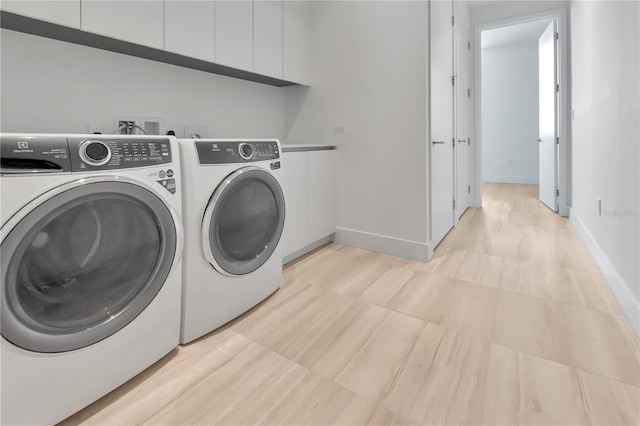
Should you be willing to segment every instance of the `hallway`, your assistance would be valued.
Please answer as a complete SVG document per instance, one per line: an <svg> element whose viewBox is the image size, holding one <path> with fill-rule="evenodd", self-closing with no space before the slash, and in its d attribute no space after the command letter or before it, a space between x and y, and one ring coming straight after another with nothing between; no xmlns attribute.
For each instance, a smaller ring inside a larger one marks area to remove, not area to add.
<svg viewBox="0 0 640 426"><path fill-rule="evenodd" d="M224 328L170 354L147 371L68 420L63 424L368 424L639 424L639 342L581 241L566 218L557 217L537 200L537 185L484 184L484 209L470 209L437 249L433 261L426 264L336 244L328 245L285 267L281 289L263 303Z"/></svg>

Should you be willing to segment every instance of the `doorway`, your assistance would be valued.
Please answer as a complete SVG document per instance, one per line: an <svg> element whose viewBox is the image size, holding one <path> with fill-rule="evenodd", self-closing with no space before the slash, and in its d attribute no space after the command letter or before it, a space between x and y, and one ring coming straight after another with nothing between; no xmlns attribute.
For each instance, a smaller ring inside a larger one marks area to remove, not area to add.
<svg viewBox="0 0 640 426"><path fill-rule="evenodd" d="M568 104L566 77L566 39L563 35L566 19L566 10L558 10L532 16L528 16L475 26L475 59L474 63L476 96L474 105L476 146L473 154L475 161L475 192L471 205L478 207L482 206L482 182L535 185L538 193L538 199L551 210L564 216L568 214L567 200Z"/></svg>
<svg viewBox="0 0 640 426"><path fill-rule="evenodd" d="M551 18L485 30L481 34L482 138L483 142L482 165L482 183L505 183L537 186L539 197L549 208L556 211L556 167L555 138L556 130L555 113L556 109L555 86L554 33L555 23Z"/></svg>

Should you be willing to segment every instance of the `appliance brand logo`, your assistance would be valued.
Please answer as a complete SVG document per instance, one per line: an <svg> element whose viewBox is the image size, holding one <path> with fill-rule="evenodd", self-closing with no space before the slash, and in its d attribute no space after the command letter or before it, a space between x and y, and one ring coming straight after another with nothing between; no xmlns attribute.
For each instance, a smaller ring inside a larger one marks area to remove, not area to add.
<svg viewBox="0 0 640 426"><path fill-rule="evenodd" d="M27 149L29 148L28 144L29 143L25 141L21 141L19 142L18 143L18 148L21 149Z"/></svg>
<svg viewBox="0 0 640 426"><path fill-rule="evenodd" d="M215 150L219 149L218 144L214 143L213 145L212 143L212 149Z"/></svg>

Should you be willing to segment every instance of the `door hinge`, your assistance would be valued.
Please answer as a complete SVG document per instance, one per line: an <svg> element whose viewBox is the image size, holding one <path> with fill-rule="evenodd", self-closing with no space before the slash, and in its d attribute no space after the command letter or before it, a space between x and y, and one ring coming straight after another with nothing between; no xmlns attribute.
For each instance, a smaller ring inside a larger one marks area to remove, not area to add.
<svg viewBox="0 0 640 426"><path fill-rule="evenodd" d="M455 86L455 75L454 77L452 74L451 79L452 86Z"/></svg>
<svg viewBox="0 0 640 426"><path fill-rule="evenodd" d="M559 189L556 189L556 196L559 196Z"/></svg>
<svg viewBox="0 0 640 426"><path fill-rule="evenodd" d="M559 40L559 33L557 32L554 33L554 38L555 40Z"/></svg>
<svg viewBox="0 0 640 426"><path fill-rule="evenodd" d="M559 141L560 141L559 137L556 137L556 144L559 145Z"/></svg>
<svg viewBox="0 0 640 426"><path fill-rule="evenodd" d="M468 45L468 50L472 49L471 48L470 40L469 42L468 40L467 47Z"/></svg>
<svg viewBox="0 0 640 426"><path fill-rule="evenodd" d="M469 89L467 90L468 98L470 98L471 90L472 89Z"/></svg>
<svg viewBox="0 0 640 426"><path fill-rule="evenodd" d="M455 199L454 198L453 203L453 208L455 211L456 205Z"/></svg>
<svg viewBox="0 0 640 426"><path fill-rule="evenodd" d="M455 148L455 136L452 140L452 147Z"/></svg>
<svg viewBox="0 0 640 426"><path fill-rule="evenodd" d="M556 84L556 92L559 92L560 90L560 85L558 84Z"/></svg>
<svg viewBox="0 0 640 426"><path fill-rule="evenodd" d="M471 188L469 184L468 186L468 191L469 195L471 191Z"/></svg>
<svg viewBox="0 0 640 426"><path fill-rule="evenodd" d="M455 25L455 16L452 16L451 23L453 25Z"/></svg>
<svg viewBox="0 0 640 426"><path fill-rule="evenodd" d="M471 139L469 136L467 142L468 142L468 146L470 146L471 140Z"/></svg>

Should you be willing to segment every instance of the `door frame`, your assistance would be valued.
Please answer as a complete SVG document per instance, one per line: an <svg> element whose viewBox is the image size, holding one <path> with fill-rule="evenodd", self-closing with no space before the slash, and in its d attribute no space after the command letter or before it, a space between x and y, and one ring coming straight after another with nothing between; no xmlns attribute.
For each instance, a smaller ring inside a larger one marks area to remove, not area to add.
<svg viewBox="0 0 640 426"><path fill-rule="evenodd" d="M470 179L473 185L470 201L470 207L482 207L482 131L481 120L482 116L481 63L481 32L485 30L545 19L555 19L557 23L557 30L559 34L558 47L558 82L560 87L558 103L558 113L557 122L559 142L557 160L557 185L559 192L557 199L558 213L562 216L568 216L569 212L569 156L571 143L569 121L570 108L569 101L569 76L568 45L569 29L567 23L567 8L561 8L508 18L495 20L479 23L473 25L473 68L469 74L474 76L472 83L472 112L469 118L475 122L469 124L472 134L471 155L475 160L471 162Z"/></svg>

